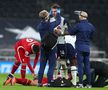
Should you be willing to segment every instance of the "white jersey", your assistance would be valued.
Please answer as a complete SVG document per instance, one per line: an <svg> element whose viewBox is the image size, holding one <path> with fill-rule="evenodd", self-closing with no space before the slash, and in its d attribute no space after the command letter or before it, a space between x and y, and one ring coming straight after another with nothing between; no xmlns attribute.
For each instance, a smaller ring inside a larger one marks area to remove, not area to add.
<svg viewBox="0 0 108 90"><path fill-rule="evenodd" d="M68 27L67 24L64 24L64 20L65 20L62 16L61 18L61 22L59 26L61 28L61 32L64 33L64 30ZM58 44L64 44L65 42L65 36L59 36L58 39Z"/></svg>
<svg viewBox="0 0 108 90"><path fill-rule="evenodd" d="M50 23L54 22L55 21L57 20L53 17L51 18L50 19Z"/></svg>

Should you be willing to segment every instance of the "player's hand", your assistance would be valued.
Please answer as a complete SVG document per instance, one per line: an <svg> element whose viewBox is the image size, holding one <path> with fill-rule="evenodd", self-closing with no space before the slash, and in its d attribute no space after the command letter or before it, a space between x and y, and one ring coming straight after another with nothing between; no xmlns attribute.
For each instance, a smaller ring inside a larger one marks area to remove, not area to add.
<svg viewBox="0 0 108 90"><path fill-rule="evenodd" d="M35 66L33 66L34 71L35 70Z"/></svg>
<svg viewBox="0 0 108 90"><path fill-rule="evenodd" d="M61 29L55 29L54 31L57 35L61 35Z"/></svg>
<svg viewBox="0 0 108 90"><path fill-rule="evenodd" d="M60 57L61 56L57 57L57 60L61 59L60 58Z"/></svg>
<svg viewBox="0 0 108 90"><path fill-rule="evenodd" d="M36 78L36 74L32 74L33 76L33 80L37 79Z"/></svg>
<svg viewBox="0 0 108 90"><path fill-rule="evenodd" d="M33 80L37 80L37 77L33 77Z"/></svg>

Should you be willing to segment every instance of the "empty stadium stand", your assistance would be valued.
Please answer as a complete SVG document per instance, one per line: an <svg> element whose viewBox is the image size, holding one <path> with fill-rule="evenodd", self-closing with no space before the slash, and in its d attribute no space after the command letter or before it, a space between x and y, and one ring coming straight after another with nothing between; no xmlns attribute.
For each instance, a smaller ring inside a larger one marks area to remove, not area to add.
<svg viewBox="0 0 108 90"><path fill-rule="evenodd" d="M38 14L40 10L45 9L49 10L51 5L54 3L59 3L62 8L63 13L62 14L71 21L74 21L74 16L73 11L76 10L83 10L88 12L89 16L89 21L90 21L94 24L96 28L96 32L95 37L93 41L94 45L98 47L99 47L100 50L105 50L108 54L108 34L107 36L108 30L108 0L0 0L0 34L4 34L6 39L7 40L4 40L0 39L0 44L6 42L5 45L7 42L11 44L11 43L13 44L14 42L12 38L16 36L15 35L11 35L11 33L7 33L4 29L4 27L11 26L12 28L14 23L14 26L19 28L23 28L27 25L29 25L35 28L35 26L38 25L34 23L38 23ZM7 19L7 23L6 21Z"/></svg>

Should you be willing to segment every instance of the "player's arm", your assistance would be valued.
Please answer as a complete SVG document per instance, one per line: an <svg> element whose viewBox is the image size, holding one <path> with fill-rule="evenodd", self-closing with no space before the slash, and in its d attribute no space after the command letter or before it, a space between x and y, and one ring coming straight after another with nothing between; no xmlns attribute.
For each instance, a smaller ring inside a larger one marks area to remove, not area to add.
<svg viewBox="0 0 108 90"><path fill-rule="evenodd" d="M33 72L34 74L34 70L30 63L30 58L29 57L25 57L25 61L27 64L27 65L29 68L32 74Z"/></svg>
<svg viewBox="0 0 108 90"><path fill-rule="evenodd" d="M27 50L25 53L25 59L24 59L27 64L27 65L31 72L34 78L36 77L35 72L34 74L34 70L30 63L30 61L29 52Z"/></svg>
<svg viewBox="0 0 108 90"><path fill-rule="evenodd" d="M64 33L62 33L60 29L57 29L54 31L60 35L64 36L65 35L75 35L78 31L80 27L78 26L80 26L79 23L73 26L69 26L68 29L64 30Z"/></svg>
<svg viewBox="0 0 108 90"><path fill-rule="evenodd" d="M60 29L62 28L58 28L61 26L58 25L55 29L54 27L54 31L56 34L61 36L62 34L62 36L67 35L69 34L67 30L68 30L69 25L68 21L64 19L62 30Z"/></svg>
<svg viewBox="0 0 108 90"><path fill-rule="evenodd" d="M36 75L33 68L30 63L30 59L31 58L27 57L25 59L28 67L30 70L32 74L34 79L36 78Z"/></svg>
<svg viewBox="0 0 108 90"><path fill-rule="evenodd" d="M63 34L60 35L74 35L78 32L79 28L78 26L80 25L76 24L75 26L71 27L70 27L66 30L65 30ZM57 32L61 32L59 31L57 30Z"/></svg>
<svg viewBox="0 0 108 90"><path fill-rule="evenodd" d="M40 53L41 52L37 53L35 58L34 61L33 69L35 69L37 63L39 58Z"/></svg>
<svg viewBox="0 0 108 90"><path fill-rule="evenodd" d="M78 32L78 31L80 27L79 28L80 24L79 23L75 25L68 28L67 32L69 33L67 34L74 35Z"/></svg>

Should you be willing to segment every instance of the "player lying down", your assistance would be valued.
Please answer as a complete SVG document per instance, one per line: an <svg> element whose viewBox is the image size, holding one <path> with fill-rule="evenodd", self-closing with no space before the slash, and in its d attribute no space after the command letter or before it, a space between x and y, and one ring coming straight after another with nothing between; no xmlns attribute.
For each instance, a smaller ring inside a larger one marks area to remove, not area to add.
<svg viewBox="0 0 108 90"><path fill-rule="evenodd" d="M14 78L10 78L10 79L5 85L5 86L9 84L12 86L16 84L17 83L18 84L30 86L37 86L38 82L38 80L36 79L32 80L24 78L20 78L12 77ZM42 83L44 85L48 84L47 83L47 78L43 78Z"/></svg>

